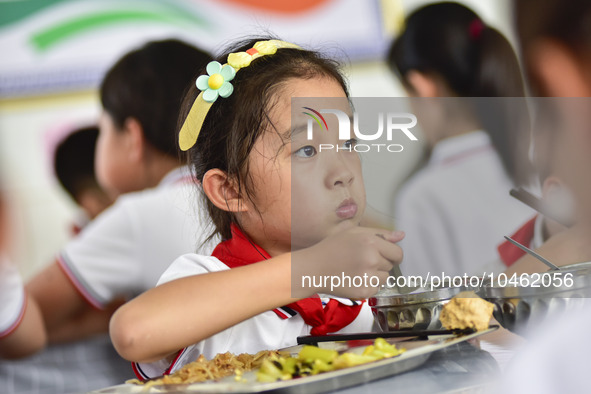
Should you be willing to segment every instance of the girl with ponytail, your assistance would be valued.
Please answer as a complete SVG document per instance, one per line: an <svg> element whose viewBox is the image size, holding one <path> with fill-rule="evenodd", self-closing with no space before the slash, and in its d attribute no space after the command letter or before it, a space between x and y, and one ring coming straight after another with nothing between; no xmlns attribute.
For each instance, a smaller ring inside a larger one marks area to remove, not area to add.
<svg viewBox="0 0 591 394"><path fill-rule="evenodd" d="M405 273L422 274L445 271L446 274L483 273L484 263L497 259L496 247L502 234L510 233L531 215L530 210L509 196L509 189L529 177L527 155L528 135L525 115L524 86L518 60L509 42L500 32L489 26L473 11L457 3L446 2L428 5L417 10L407 18L405 29L392 45L387 56L388 66L400 79L409 96L412 109L417 114L428 153L427 164L404 184L396 199L395 214L397 227L405 230L407 236L403 244L405 252Z"/></svg>

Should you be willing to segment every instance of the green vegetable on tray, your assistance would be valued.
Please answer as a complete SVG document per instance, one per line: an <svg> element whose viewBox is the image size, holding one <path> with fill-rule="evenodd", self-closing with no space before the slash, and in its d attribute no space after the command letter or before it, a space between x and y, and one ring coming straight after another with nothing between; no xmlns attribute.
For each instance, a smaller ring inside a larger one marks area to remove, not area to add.
<svg viewBox="0 0 591 394"><path fill-rule="evenodd" d="M307 345L303 347L297 357L292 357L272 356L265 360L257 372L257 381L262 382L273 382L279 380L287 380L299 377L313 375L320 373L346 368L400 355L406 349L399 349L382 338L377 338L372 345L366 347L362 354L350 353L344 353L340 354L335 350L325 349Z"/></svg>

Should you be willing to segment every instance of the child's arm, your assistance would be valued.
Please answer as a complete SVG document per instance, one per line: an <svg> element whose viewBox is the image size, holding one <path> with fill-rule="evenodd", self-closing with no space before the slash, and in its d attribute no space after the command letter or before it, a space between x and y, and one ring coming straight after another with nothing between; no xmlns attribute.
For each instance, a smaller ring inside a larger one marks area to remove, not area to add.
<svg viewBox="0 0 591 394"><path fill-rule="evenodd" d="M298 265L298 275L340 275L344 273L351 275L375 275L384 281L393 264L398 264L402 259L402 251L393 243L402 240L403 234L387 232L383 230L355 228L328 238L313 247L277 257L258 263L230 270L187 277L169 282L148 291L121 307L113 316L110 327L111 338L116 349L125 359L141 362L151 362L162 359L184 347L194 344L260 313L294 302L293 296L306 297L318 293L327 293L350 298L367 298L376 292L377 288L342 288L333 290L329 288L299 289L296 295L292 293L292 261ZM375 234L383 234L387 240L380 238Z"/></svg>
<svg viewBox="0 0 591 394"><path fill-rule="evenodd" d="M133 209L133 203L128 200L123 200L104 212L89 224L82 233L65 246L54 261L28 282L27 289L37 302L42 312L50 342L60 342L78 340L94 335L100 330L107 333L110 317L108 304L121 296L126 296L144 286L142 271L137 268L143 264L137 252L140 244L134 221L130 219L129 209Z"/></svg>
<svg viewBox="0 0 591 394"><path fill-rule="evenodd" d="M111 339L119 354L130 361L150 362L162 359L184 347L202 340L255 315L295 301L291 296L291 282L290 278L291 264L290 254L286 254L260 263L225 271L187 277L169 282L147 291L121 307L112 317L110 327Z"/></svg>
<svg viewBox="0 0 591 394"><path fill-rule="evenodd" d="M116 309L120 307L125 301L124 299L117 299L106 306L101 310L88 306L84 307L81 312L71 318L64 321L61 325L54 327L48 334L48 339L50 343L65 343L87 339L90 335L91 336L107 333L110 319Z"/></svg>
<svg viewBox="0 0 591 394"><path fill-rule="evenodd" d="M90 306L61 268L57 260L47 267L28 282L26 286L28 293L36 302L40 308L50 341L53 342L54 333L58 338L64 336L59 333L66 326L72 322L79 316L96 311L92 306ZM78 331L78 338L88 337L83 329L85 327L80 327ZM105 322L108 322L109 316L104 316Z"/></svg>
<svg viewBox="0 0 591 394"><path fill-rule="evenodd" d="M0 339L0 357L10 359L23 357L31 355L39 351L45 347L47 340L45 331L43 325L43 321L38 307L35 302L31 297L27 297L24 313L22 319L16 328L8 335Z"/></svg>
<svg viewBox="0 0 591 394"><path fill-rule="evenodd" d="M40 350L46 345L46 334L40 311L34 300L26 294L19 274L15 266L4 260L0 262L0 326L0 358L15 358L27 356Z"/></svg>

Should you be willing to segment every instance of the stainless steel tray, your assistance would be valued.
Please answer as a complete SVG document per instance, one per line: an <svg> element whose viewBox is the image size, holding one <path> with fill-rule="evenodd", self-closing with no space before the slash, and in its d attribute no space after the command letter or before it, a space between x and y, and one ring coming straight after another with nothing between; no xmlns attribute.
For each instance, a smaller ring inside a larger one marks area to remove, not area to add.
<svg viewBox="0 0 591 394"><path fill-rule="evenodd" d="M179 385L170 385L152 386L147 390L141 386L129 384L119 385L92 392L101 394L112 393L124 394L133 393L178 393L182 392L237 393L254 393L267 392L290 393L317 393L331 391L366 383L378 379L399 374L416 368L426 362L434 352L494 331L496 327L488 330L459 337L451 335L432 337L425 341L396 342L398 346L406 348L406 352L399 356L349 368L291 380L268 383L256 382L254 371L243 374L246 382L236 382L233 376L227 377L217 382L209 382ZM351 343L341 342L323 343L321 347L333 347L340 351L361 352L365 346L372 341L361 344L359 340ZM298 347L290 348L293 352L297 352Z"/></svg>

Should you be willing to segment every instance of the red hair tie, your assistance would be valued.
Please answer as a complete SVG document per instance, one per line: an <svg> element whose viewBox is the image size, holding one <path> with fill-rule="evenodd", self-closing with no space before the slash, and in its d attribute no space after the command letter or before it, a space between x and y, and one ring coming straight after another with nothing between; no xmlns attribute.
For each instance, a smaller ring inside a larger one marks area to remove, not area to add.
<svg viewBox="0 0 591 394"><path fill-rule="evenodd" d="M474 40L475 41L479 39L480 38L485 27L484 23L479 19L477 18L472 21L469 26L468 30L470 39Z"/></svg>

